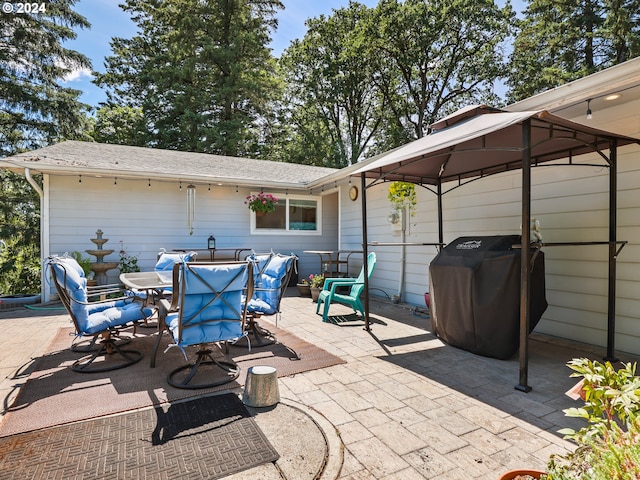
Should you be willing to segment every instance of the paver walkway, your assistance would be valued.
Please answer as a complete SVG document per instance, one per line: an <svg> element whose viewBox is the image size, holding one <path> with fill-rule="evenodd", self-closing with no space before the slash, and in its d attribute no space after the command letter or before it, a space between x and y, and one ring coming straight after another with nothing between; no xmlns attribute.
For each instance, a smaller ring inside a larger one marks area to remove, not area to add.
<svg viewBox="0 0 640 480"><path fill-rule="evenodd" d="M344 446L344 459L341 470L332 476L342 479L456 479L471 478L496 480L500 473L512 468L544 468L550 454L565 452L573 447L556 433L560 428L577 425L576 420L566 418L561 410L577 404L563 394L575 383L566 364L572 357L585 356L600 360L605 350L537 334L531 336L529 378L533 391L526 394L515 390L519 367L517 357L507 361L480 357L445 344L429 332L430 322L423 311L407 305L392 305L385 301L372 301L372 332L365 332L362 321L323 323L310 299L287 295L283 300L283 314L278 326L347 360L344 364L279 379L282 399L318 411L337 431ZM0 339L3 358L0 362L0 394L7 405L15 394L15 389L27 378L14 373L24 371L30 360L43 353L58 328L68 325L68 317L62 311L43 311L37 312L0 312L3 335ZM348 309L332 306L331 314L348 313ZM620 354L621 360L637 360ZM290 449L296 449L297 442L291 442ZM269 319L260 322L268 327Z"/></svg>

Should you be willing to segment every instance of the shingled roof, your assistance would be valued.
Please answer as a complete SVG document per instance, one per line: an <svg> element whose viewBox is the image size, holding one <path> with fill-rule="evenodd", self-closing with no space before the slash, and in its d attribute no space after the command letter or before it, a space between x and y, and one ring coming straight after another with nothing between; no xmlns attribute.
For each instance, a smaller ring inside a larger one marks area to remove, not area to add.
<svg viewBox="0 0 640 480"><path fill-rule="evenodd" d="M336 169L272 161L169 150L76 141L65 141L58 144L0 159L0 166L16 171L21 171L27 167L33 172L68 175L106 175L124 178L166 179L231 184L242 186L278 186L288 188L305 188L309 184L337 171Z"/></svg>

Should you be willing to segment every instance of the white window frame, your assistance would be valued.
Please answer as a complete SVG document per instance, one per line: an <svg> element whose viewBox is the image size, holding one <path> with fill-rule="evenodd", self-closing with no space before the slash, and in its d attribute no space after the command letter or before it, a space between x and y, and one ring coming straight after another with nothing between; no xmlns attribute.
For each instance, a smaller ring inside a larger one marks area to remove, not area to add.
<svg viewBox="0 0 640 480"><path fill-rule="evenodd" d="M251 226L250 231L251 235L294 235L317 236L322 235L322 196L302 195L289 194L278 198L279 199L278 203L285 202L285 206L286 216L285 221L286 225L286 229L268 229L262 228L258 229L256 226L256 216L254 211L250 211L250 218ZM289 200L312 200L316 201L317 207L316 215L317 221L317 230L289 230ZM259 192L252 192L252 194L256 194Z"/></svg>

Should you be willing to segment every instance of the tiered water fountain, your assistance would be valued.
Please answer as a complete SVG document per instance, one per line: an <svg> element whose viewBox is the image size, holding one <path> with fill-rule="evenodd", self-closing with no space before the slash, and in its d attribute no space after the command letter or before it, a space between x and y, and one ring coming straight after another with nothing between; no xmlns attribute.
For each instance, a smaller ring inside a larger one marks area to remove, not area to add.
<svg viewBox="0 0 640 480"><path fill-rule="evenodd" d="M104 257L114 252L114 250L104 250L103 245L109 240L102 238L103 233L99 228L96 233L96 238L90 239L97 247L97 249L85 250L88 254L96 257L96 262L91 262L91 269L95 274L95 280L98 285L103 285L107 283L107 278L106 271L117 268L120 262L104 262Z"/></svg>

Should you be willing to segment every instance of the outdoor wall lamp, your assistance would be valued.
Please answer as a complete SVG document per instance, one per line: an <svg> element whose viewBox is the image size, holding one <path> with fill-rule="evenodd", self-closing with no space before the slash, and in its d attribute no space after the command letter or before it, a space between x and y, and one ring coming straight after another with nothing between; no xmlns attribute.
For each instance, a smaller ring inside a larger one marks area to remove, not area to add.
<svg viewBox="0 0 640 480"><path fill-rule="evenodd" d="M216 246L216 238L211 235L210 235L207 242L208 249L213 250L215 250Z"/></svg>
<svg viewBox="0 0 640 480"><path fill-rule="evenodd" d="M592 112L590 108L590 105L591 99L588 99L587 102L587 108L586 117L588 120L592 119Z"/></svg>

